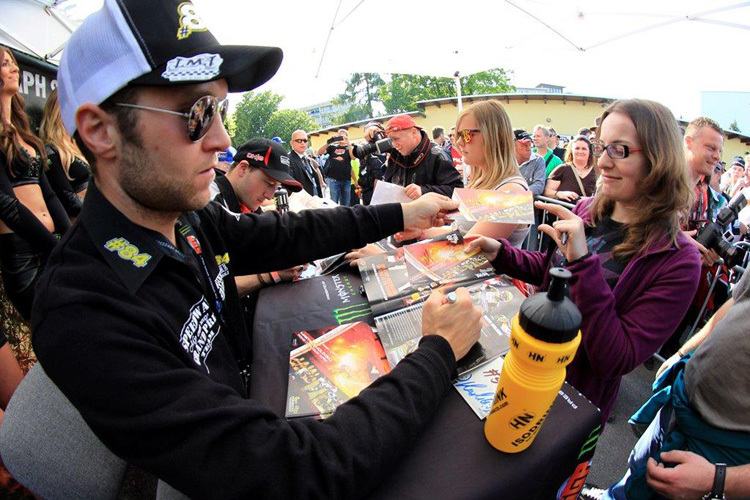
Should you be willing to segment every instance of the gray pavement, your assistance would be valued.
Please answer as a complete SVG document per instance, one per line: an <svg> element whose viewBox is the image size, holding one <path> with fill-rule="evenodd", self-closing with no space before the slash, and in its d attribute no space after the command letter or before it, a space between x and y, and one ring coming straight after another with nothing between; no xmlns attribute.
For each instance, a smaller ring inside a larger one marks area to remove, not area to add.
<svg viewBox="0 0 750 500"><path fill-rule="evenodd" d="M656 371L649 371L642 365L622 379L622 383L615 406L614 415L614 421L607 424L600 438L587 482L603 488L607 487L620 479L627 468L627 461L630 453L637 439L627 423L628 418L651 396L651 386Z"/></svg>

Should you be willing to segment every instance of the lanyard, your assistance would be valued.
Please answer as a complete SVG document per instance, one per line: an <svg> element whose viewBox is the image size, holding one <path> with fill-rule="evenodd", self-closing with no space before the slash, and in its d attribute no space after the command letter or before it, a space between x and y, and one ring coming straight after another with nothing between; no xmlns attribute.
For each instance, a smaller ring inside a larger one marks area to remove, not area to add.
<svg viewBox="0 0 750 500"><path fill-rule="evenodd" d="M217 315L222 326L226 328L226 322L223 314L224 308L224 303L218 291L215 283L208 268L200 243L192 226L188 223L178 219L177 224L177 231L190 248L195 259L199 264L199 270L202 276L195 276L204 293L212 299ZM156 242L182 260L192 268L187 261L187 256L166 239L160 238Z"/></svg>

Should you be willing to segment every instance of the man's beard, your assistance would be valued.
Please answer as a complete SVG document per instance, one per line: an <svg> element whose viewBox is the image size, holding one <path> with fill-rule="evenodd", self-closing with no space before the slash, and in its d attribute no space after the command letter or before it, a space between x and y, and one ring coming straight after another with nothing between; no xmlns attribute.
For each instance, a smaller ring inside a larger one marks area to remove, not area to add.
<svg viewBox="0 0 750 500"><path fill-rule="evenodd" d="M153 159L149 151L143 147L142 137L133 132L132 137L125 137L123 141L122 154L122 159L119 182L122 188L128 196L144 209L156 212L181 212L201 209L208 201L207 197L204 201L202 196L198 196L188 179L180 178L171 179L159 172L160 164Z"/></svg>

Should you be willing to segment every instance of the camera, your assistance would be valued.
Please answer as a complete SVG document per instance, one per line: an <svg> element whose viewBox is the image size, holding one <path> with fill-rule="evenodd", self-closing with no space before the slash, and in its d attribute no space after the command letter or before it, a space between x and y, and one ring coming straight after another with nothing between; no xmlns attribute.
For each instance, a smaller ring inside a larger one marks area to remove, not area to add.
<svg viewBox="0 0 750 500"><path fill-rule="evenodd" d="M744 251L734 245L723 236L723 228L734 223L737 218L740 211L744 208L747 203L747 196L750 196L750 188L745 188L736 195L725 208L720 211L718 215L715 223L709 223L703 226L696 237L696 241L702 244L705 248L715 250L724 261L726 265L730 268L740 264L744 255Z"/></svg>
<svg viewBox="0 0 750 500"><path fill-rule="evenodd" d="M340 136L335 136L328 139L327 142L329 145L335 142L339 142L344 140L344 137L339 135Z"/></svg>
<svg viewBox="0 0 750 500"><path fill-rule="evenodd" d="M384 134L381 132L376 132L373 136L373 141L360 145L353 145L352 150L353 155L359 159L364 159L369 154L382 154L393 149L393 144L390 138L384 138Z"/></svg>

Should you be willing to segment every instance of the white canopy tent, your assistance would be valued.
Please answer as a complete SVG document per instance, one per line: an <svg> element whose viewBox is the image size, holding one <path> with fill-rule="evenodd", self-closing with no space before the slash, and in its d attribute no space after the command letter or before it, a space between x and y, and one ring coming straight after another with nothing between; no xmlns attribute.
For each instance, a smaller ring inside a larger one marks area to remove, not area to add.
<svg viewBox="0 0 750 500"><path fill-rule="evenodd" d="M343 81L351 72L408 73L453 77L497 67L513 70L516 85L534 85L541 82L565 86L577 94L658 98L676 110L686 98L697 100L698 89L748 89L750 67L743 62L742 51L750 41L750 1L724 0L647 0L582 2L575 0L510 0L463 3L441 0L417 1L393 0L277 0L273 2L246 2L238 0L193 0L205 22L222 43L273 45L282 47L286 58L279 72L265 87L286 95L288 107L299 107L327 100L343 90ZM0 42L52 62L59 60L59 51L70 32L85 16L100 6L102 0L1 0Z"/></svg>

